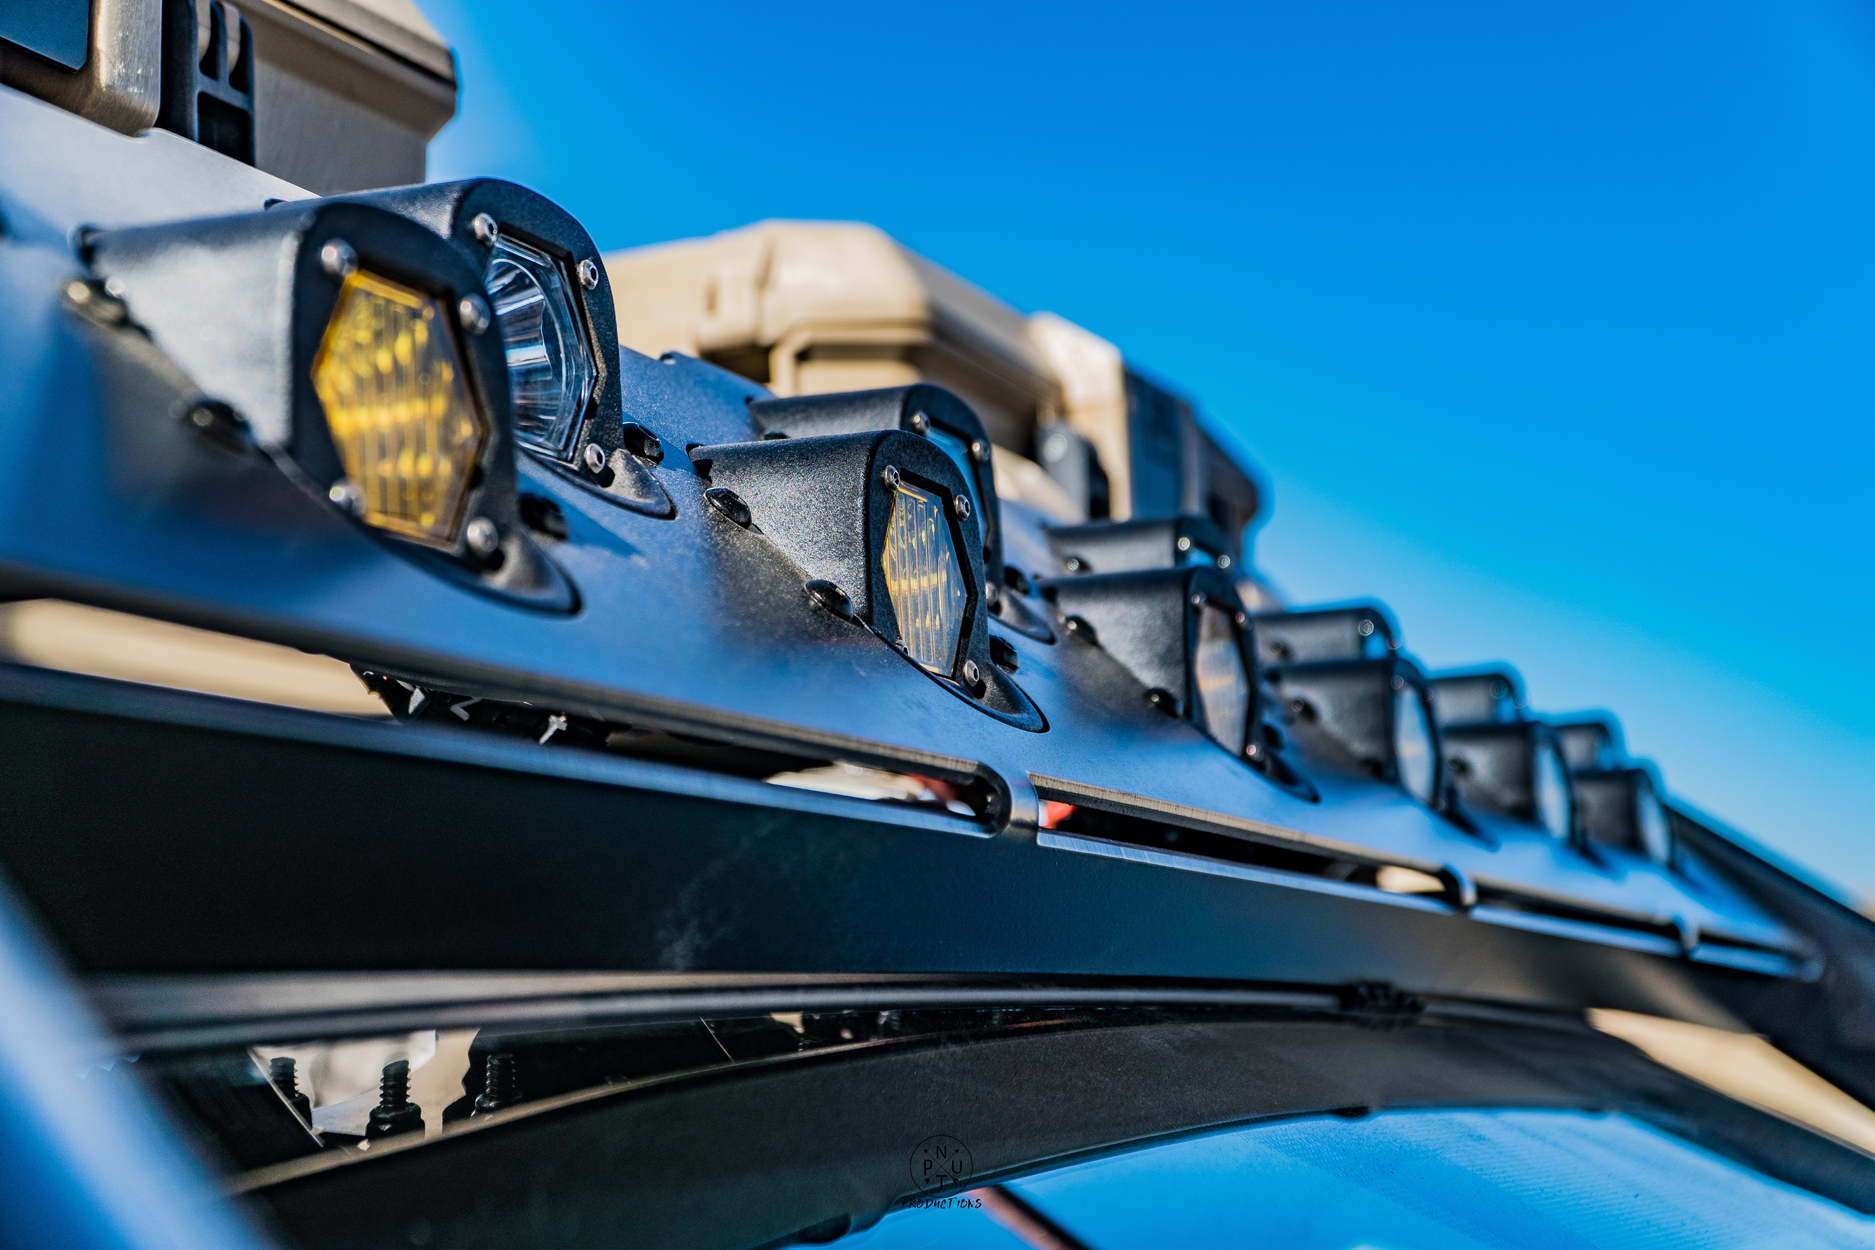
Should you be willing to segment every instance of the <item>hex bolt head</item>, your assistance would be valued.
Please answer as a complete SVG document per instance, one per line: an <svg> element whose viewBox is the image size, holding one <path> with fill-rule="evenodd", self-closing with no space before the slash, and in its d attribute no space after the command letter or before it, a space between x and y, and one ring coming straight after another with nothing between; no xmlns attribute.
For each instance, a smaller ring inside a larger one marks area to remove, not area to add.
<svg viewBox="0 0 1875 1250"><path fill-rule="evenodd" d="M970 500L964 495L960 494L954 496L953 507L955 514L959 520L969 519L971 509Z"/></svg>
<svg viewBox="0 0 1875 1250"><path fill-rule="evenodd" d="M823 609L842 619L850 619L853 611L851 599L836 583L823 579L813 579L806 582L804 587L810 598Z"/></svg>
<svg viewBox="0 0 1875 1250"><path fill-rule="evenodd" d="M887 464L882 472L882 479L889 488L896 489L900 484L902 479L899 471L895 466Z"/></svg>
<svg viewBox="0 0 1875 1250"><path fill-rule="evenodd" d="M988 461L991 455L989 445L983 440L972 440L969 448L972 459L980 464Z"/></svg>
<svg viewBox="0 0 1875 1250"><path fill-rule="evenodd" d="M491 323L491 315L487 304L480 295L472 293L462 297L458 305L458 316L462 325L470 334L479 336L486 331Z"/></svg>
<svg viewBox="0 0 1875 1250"><path fill-rule="evenodd" d="M577 273L581 286L588 291L596 290L599 284L600 273L597 264L589 259L582 259L577 266Z"/></svg>
<svg viewBox="0 0 1875 1250"><path fill-rule="evenodd" d="M486 213L479 213L471 220L471 231L476 241L486 247L493 247L497 241L499 234L498 226L494 218Z"/></svg>
<svg viewBox="0 0 1875 1250"><path fill-rule="evenodd" d="M603 448L596 443L589 443L584 447L581 457L584 467L591 473L596 475L604 471L607 466L607 457Z"/></svg>
<svg viewBox="0 0 1875 1250"><path fill-rule="evenodd" d="M468 547L474 554L484 557L491 555L499 548L501 535L498 528L494 522L488 518L479 516L472 519L465 528L464 535Z"/></svg>
<svg viewBox="0 0 1875 1250"><path fill-rule="evenodd" d="M350 479L341 478L329 488L328 497L331 502L354 516L362 517L366 510L366 502L363 491Z"/></svg>
<svg viewBox="0 0 1875 1250"><path fill-rule="evenodd" d="M909 420L909 424L912 431L920 435L928 435L930 428L930 421L927 415L920 411L912 414Z"/></svg>
<svg viewBox="0 0 1875 1250"><path fill-rule="evenodd" d="M736 525L747 528L752 522L752 514L746 502L734 492L724 487L712 487L704 492L706 501L721 514Z"/></svg>
<svg viewBox="0 0 1875 1250"><path fill-rule="evenodd" d="M326 241L322 246L319 253L320 264L326 273L341 281L355 273L358 267L358 259L354 248L343 239L334 238Z"/></svg>

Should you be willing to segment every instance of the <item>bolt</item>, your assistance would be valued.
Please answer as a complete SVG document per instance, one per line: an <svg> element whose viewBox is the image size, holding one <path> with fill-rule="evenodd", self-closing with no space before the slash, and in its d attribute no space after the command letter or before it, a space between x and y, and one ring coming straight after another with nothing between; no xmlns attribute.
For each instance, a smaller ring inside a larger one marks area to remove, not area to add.
<svg viewBox="0 0 1875 1250"><path fill-rule="evenodd" d="M909 419L909 424L912 431L920 435L928 435L930 428L929 418L922 412L914 412Z"/></svg>
<svg viewBox="0 0 1875 1250"><path fill-rule="evenodd" d="M515 1069L515 1056L509 1052L491 1053L484 1063L484 1090L474 1101L471 1116L486 1114L515 1105L523 1101Z"/></svg>
<svg viewBox="0 0 1875 1250"><path fill-rule="evenodd" d="M1195 609L1201 610L1207 606L1208 601L1206 595L1201 592L1191 594L1190 599L1191 606Z"/></svg>
<svg viewBox="0 0 1875 1250"><path fill-rule="evenodd" d="M1364 638L1370 636L1374 633L1375 627L1374 623L1371 619L1363 618L1356 624L1356 631L1359 636Z"/></svg>
<svg viewBox="0 0 1875 1250"><path fill-rule="evenodd" d="M899 471L895 466L888 464L882 472L882 479L889 488L898 489L902 479Z"/></svg>
<svg viewBox="0 0 1875 1250"><path fill-rule="evenodd" d="M1262 748L1258 743L1251 741L1245 745L1244 753L1247 758L1254 760L1260 758L1262 754Z"/></svg>
<svg viewBox="0 0 1875 1250"><path fill-rule="evenodd" d="M962 666L962 674L966 685L976 687L981 683L981 676L979 667L974 660L966 659Z"/></svg>
<svg viewBox="0 0 1875 1250"><path fill-rule="evenodd" d="M1192 540L1187 536L1180 536L1176 542L1176 549L1181 553L1189 552L1192 547Z"/></svg>
<svg viewBox="0 0 1875 1250"><path fill-rule="evenodd" d="M589 291L596 290L600 276L598 267L591 259L585 259L580 261L577 267L578 278L583 288Z"/></svg>
<svg viewBox="0 0 1875 1250"><path fill-rule="evenodd" d="M1221 554L1217 557L1216 566L1220 569L1228 569L1232 562L1231 557L1227 554Z"/></svg>
<svg viewBox="0 0 1875 1250"><path fill-rule="evenodd" d="M501 537L499 529L493 521L486 517L476 517L469 522L464 531L467 546L474 554L484 557L491 555L498 549Z"/></svg>
<svg viewBox="0 0 1875 1250"><path fill-rule="evenodd" d="M479 295L472 293L462 297L458 305L458 315L461 325L472 335L479 336L487 330L491 322L491 315L487 304Z"/></svg>
<svg viewBox="0 0 1875 1250"><path fill-rule="evenodd" d="M1406 688L1407 684L1404 678L1396 675L1392 679L1391 685L1393 690L1397 692L1403 692Z"/></svg>
<svg viewBox="0 0 1875 1250"><path fill-rule="evenodd" d="M310 1124L312 1115L309 1097L297 1088L296 1062L291 1056L276 1056L269 1060L269 1078L271 1083L304 1122Z"/></svg>
<svg viewBox="0 0 1875 1250"><path fill-rule="evenodd" d="M1241 628L1247 625L1248 621L1248 616L1246 612L1238 611L1233 615L1233 621L1236 626Z"/></svg>
<svg viewBox="0 0 1875 1250"><path fill-rule="evenodd" d="M1149 704L1162 713L1175 716L1179 714L1179 701L1172 693L1161 688L1153 688L1147 691L1146 697Z"/></svg>
<svg viewBox="0 0 1875 1250"><path fill-rule="evenodd" d="M973 440L969 448L972 459L980 464L989 460L991 454L988 444L981 440Z"/></svg>
<svg viewBox="0 0 1875 1250"><path fill-rule="evenodd" d="M358 259L354 248L343 239L333 238L325 242L320 249L319 258L322 267L329 275L342 281L356 272L358 267Z"/></svg>
<svg viewBox="0 0 1875 1250"><path fill-rule="evenodd" d="M1065 618L1064 627L1069 633L1091 644L1097 645L1097 636L1093 626L1081 616L1071 615Z"/></svg>
<svg viewBox="0 0 1875 1250"><path fill-rule="evenodd" d="M1070 555L1064 561L1064 566L1071 573L1079 573L1090 571L1090 566L1081 557Z"/></svg>
<svg viewBox="0 0 1875 1250"><path fill-rule="evenodd" d="M497 241L499 232L495 219L487 213L479 213L471 220L471 231L476 241L486 247L493 247Z"/></svg>
<svg viewBox="0 0 1875 1250"><path fill-rule="evenodd" d="M381 1074L380 1103L369 1115L365 1135L369 1141L407 1132L421 1132L424 1128L420 1107L410 1102L408 1097L409 1065L408 1060L398 1060L383 1067Z"/></svg>
<svg viewBox="0 0 1875 1250"><path fill-rule="evenodd" d="M567 716L557 714L549 714L544 731L537 741L539 745L544 745L557 733L561 733L567 730L569 723Z"/></svg>
<svg viewBox="0 0 1875 1250"><path fill-rule="evenodd" d="M959 494L954 497L953 504L954 512L959 520L967 519L970 515L971 509L970 501L966 496Z"/></svg>
<svg viewBox="0 0 1875 1250"><path fill-rule="evenodd" d="M705 491L705 497L712 507L738 526L747 527L752 523L752 514L746 502L733 491L722 487L714 487Z"/></svg>
<svg viewBox="0 0 1875 1250"><path fill-rule="evenodd" d="M121 277L113 275L105 279L103 286L105 292L115 298L121 298L126 294L127 288Z"/></svg>
<svg viewBox="0 0 1875 1250"><path fill-rule="evenodd" d="M329 488L328 497L332 503L358 517L363 517L366 510L366 500L363 492L351 479L341 478Z"/></svg>
<svg viewBox="0 0 1875 1250"><path fill-rule="evenodd" d="M582 459L587 470L591 473L596 475L604 471L607 466L607 458L604 449L596 443L588 443L583 450Z"/></svg>
<svg viewBox="0 0 1875 1250"><path fill-rule="evenodd" d="M853 609L850 597L835 583L822 579L812 579L805 583L805 589L812 600L827 611L843 619L851 617Z"/></svg>

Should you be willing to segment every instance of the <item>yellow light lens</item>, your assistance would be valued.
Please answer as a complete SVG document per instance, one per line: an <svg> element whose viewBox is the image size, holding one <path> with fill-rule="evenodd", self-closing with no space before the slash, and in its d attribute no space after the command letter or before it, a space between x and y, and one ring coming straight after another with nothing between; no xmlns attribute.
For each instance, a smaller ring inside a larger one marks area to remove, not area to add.
<svg viewBox="0 0 1875 1250"><path fill-rule="evenodd" d="M363 519L369 524L432 546L454 547L469 483L487 434L486 422L470 400L442 304L431 296L361 270L345 278L312 368L312 378L345 473L363 495Z"/></svg>
<svg viewBox="0 0 1875 1250"><path fill-rule="evenodd" d="M964 577L952 539L944 502L937 496L901 480L894 488L893 507L882 559L888 590L909 657L929 670L947 676L952 673L968 599Z"/></svg>
<svg viewBox="0 0 1875 1250"><path fill-rule="evenodd" d="M1244 747L1250 699L1249 680L1235 633L1231 613L1208 603L1200 612L1198 640L1194 667L1200 705L1206 731L1219 743L1234 751Z"/></svg>

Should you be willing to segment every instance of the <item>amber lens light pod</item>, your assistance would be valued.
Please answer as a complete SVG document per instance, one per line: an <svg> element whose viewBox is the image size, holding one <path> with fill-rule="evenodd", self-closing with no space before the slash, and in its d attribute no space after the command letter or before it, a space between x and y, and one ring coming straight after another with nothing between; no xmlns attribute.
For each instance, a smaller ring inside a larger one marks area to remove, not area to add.
<svg viewBox="0 0 1875 1250"><path fill-rule="evenodd" d="M901 478L890 485L892 518L888 522L882 559L885 580L906 652L917 663L935 673L950 677L958 666L958 646L969 601L968 583L958 559L945 500Z"/></svg>

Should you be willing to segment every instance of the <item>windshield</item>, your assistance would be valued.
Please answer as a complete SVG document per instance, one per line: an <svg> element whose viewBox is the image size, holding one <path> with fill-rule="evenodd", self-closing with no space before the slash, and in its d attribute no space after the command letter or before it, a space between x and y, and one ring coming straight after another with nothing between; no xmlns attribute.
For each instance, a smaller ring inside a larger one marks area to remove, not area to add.
<svg viewBox="0 0 1875 1250"><path fill-rule="evenodd" d="M1079 1164L996 1186L917 1199L836 1244L856 1250L913 1250L914 1246L1136 1250L1172 1246L1267 1246L1295 1250L1527 1250L1534 1247L1812 1247L1875 1246L1875 1220L1764 1176L1623 1115L1539 1110L1389 1112L1361 1119L1309 1118L1216 1133Z"/></svg>

